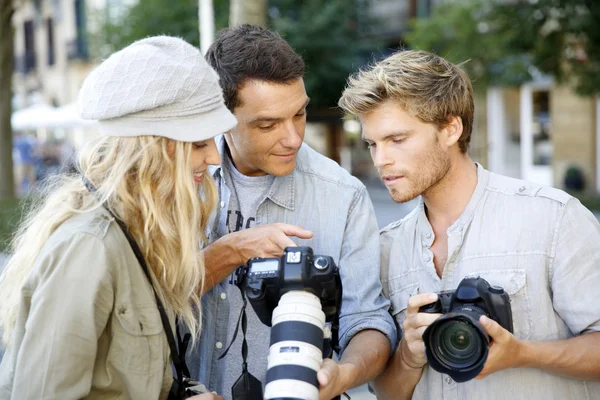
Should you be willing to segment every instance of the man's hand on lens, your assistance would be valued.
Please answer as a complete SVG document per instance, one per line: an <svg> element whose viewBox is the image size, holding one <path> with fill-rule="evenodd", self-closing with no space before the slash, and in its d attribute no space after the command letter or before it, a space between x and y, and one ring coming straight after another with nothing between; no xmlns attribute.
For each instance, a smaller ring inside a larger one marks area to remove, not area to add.
<svg viewBox="0 0 600 400"><path fill-rule="evenodd" d="M289 236L297 237L301 239L309 239L313 237L313 232L304 229L298 226L282 223L275 223L255 227L247 229L231 234L235 241L235 245L234 249L236 252L241 264L245 264L250 258L257 257L265 258L280 257L287 246L297 246Z"/></svg>
<svg viewBox="0 0 600 400"><path fill-rule="evenodd" d="M347 375L350 374L349 370L344 368L346 365L349 369L351 366L347 364L341 365L329 358L323 360L321 368L317 373L317 377L320 387L319 396L319 400L329 400L336 396L338 396L346 390L345 382L351 382L354 378Z"/></svg>
<svg viewBox="0 0 600 400"><path fill-rule="evenodd" d="M424 293L410 297L406 312L406 316L402 326L404 335L399 351L401 352L401 359L407 366L415 369L423 367L427 362L425 354L425 346L422 337L423 333L428 326L443 314L420 313L419 308L437 301L437 294L433 293Z"/></svg>
<svg viewBox="0 0 600 400"><path fill-rule="evenodd" d="M214 393L205 393L191 397L190 398L190 399L195 400L223 400L225 399L221 396Z"/></svg>
<svg viewBox="0 0 600 400"><path fill-rule="evenodd" d="M482 379L489 375L504 369L518 367L520 361L520 357L523 353L523 342L519 340L512 334L497 323L489 318L481 315L480 322L492 340L490 344L488 356L483 369L475 379Z"/></svg>

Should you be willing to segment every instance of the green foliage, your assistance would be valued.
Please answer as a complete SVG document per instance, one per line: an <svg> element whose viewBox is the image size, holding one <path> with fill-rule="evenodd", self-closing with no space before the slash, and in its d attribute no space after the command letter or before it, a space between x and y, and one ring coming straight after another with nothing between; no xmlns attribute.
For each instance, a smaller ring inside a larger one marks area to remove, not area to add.
<svg viewBox="0 0 600 400"><path fill-rule="evenodd" d="M356 3L345 0L307 0L300 2L293 0L269 0L270 26L279 32L304 59L307 66L306 87L311 100L310 109L327 109L335 107L348 75L357 69L360 55L367 49L372 50L376 47L374 42L364 44L359 38ZM195 45L199 44L198 21L198 0L138 0L140 1L118 17L110 9L98 18L102 21L102 32L98 37L100 41L94 45L96 55L103 57L143 37L160 34L176 35ZM217 30L227 26L229 9L229 0L213 0L215 11L215 26Z"/></svg>
<svg viewBox="0 0 600 400"><path fill-rule="evenodd" d="M574 83L577 91L583 95L592 95L600 92L600 2L593 0L539 0L536 4L528 5L532 19L536 21L538 28L533 47L534 64L541 70L552 75L559 81L566 81Z"/></svg>
<svg viewBox="0 0 600 400"><path fill-rule="evenodd" d="M442 3L434 9L431 17L415 19L411 23L411 31L406 36L406 40L410 47L434 52L439 55L457 64L467 61L463 66L473 81L475 89L484 89L490 84L517 85L531 78L527 70L529 65L528 58L521 53L523 47L528 47L523 39L524 31L528 29L522 22L527 17L513 7L494 7L489 1L475 0L476 1Z"/></svg>
<svg viewBox="0 0 600 400"><path fill-rule="evenodd" d="M0 252L6 252L9 247L11 239L19 224L25 207L30 203L29 199L24 199L20 200L16 199L5 199L0 201Z"/></svg>
<svg viewBox="0 0 600 400"><path fill-rule="evenodd" d="M120 12L108 6L104 12L96 17L101 27L101 31L97 38L94 46L96 55L103 57L130 44L135 41L145 37L162 34L180 37L192 44L199 46L198 0L139 0L135 5ZM229 9L229 0L213 0L216 30L227 26Z"/></svg>
<svg viewBox="0 0 600 400"><path fill-rule="evenodd" d="M307 67L305 82L308 95L311 99L310 108L314 109L318 108L323 109L336 107L337 102L346 82L347 77L358 68L357 62L361 53L367 48L372 49L377 43L367 43L359 41L359 35L357 17L358 8L355 3L344 0L305 0L299 5L297 1L289 0L271 0L269 4L272 27L279 32L298 53L302 55Z"/></svg>
<svg viewBox="0 0 600 400"><path fill-rule="evenodd" d="M544 73L550 74L560 81L572 81L580 94L589 95L600 92L600 2L593 0L546 0L510 2L475 0L442 3L435 8L431 18L414 20L412 24L413 31L406 36L408 44L412 47L436 52L454 62L470 60L464 67L474 80L476 89L496 84L509 86L518 85L530 79L531 65Z"/></svg>

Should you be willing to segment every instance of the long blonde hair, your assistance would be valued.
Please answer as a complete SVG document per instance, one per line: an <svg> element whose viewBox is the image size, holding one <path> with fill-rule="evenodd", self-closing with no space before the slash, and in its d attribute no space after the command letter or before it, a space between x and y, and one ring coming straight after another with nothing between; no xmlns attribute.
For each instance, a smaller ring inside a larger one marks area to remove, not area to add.
<svg viewBox="0 0 600 400"><path fill-rule="evenodd" d="M17 317L21 288L29 275L42 248L48 239L61 224L74 215L100 207L105 203L114 214L126 224L141 249L155 282L155 288L163 301L187 326L195 339L201 327L200 296L203 289L205 269L200 247L206 243L205 229L216 201L216 191L214 183L207 172L199 191L194 182L190 165L192 144L173 141L164 137L143 136L139 137L104 137L91 143L83 149L78 158L78 168L98 190L92 195L85 187L80 174L63 174L47 185L31 209L13 239L11 257L0 279L0 327L3 332L3 342L8 344Z"/></svg>

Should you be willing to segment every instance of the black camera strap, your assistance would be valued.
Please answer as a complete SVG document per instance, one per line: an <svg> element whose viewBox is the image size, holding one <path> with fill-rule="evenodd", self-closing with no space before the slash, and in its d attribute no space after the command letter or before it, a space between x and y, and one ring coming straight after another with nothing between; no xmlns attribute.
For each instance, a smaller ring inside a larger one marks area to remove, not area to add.
<svg viewBox="0 0 600 400"><path fill-rule="evenodd" d="M176 371L177 377L174 381L169 395L169 399L181 399L185 398L185 381L189 379L189 371L184 359L181 355L184 355L190 340L191 336L188 332L181 341L180 336L177 318L175 322L177 329L177 335L179 340L181 352L178 351L172 329L167 314L161 301L154 287L152 278L144 257L140 248L136 241L131 234L126 224L113 213L105 203L103 206L106 210L115 220L127 239L152 288L163 327L166 335L170 350L173 364ZM94 194L98 191L96 188L86 177L82 175L83 182L87 190Z"/></svg>
<svg viewBox="0 0 600 400"><path fill-rule="evenodd" d="M248 371L247 356L248 358L248 346L246 338L247 330L247 315L246 311L247 305L247 299L243 287L244 273L243 266L236 271L237 278L236 285L240 290L243 303L232 339L228 347L218 359L219 360L223 359L227 354L237 337L240 325L242 329L242 373L238 379L231 388L233 400L263 400L263 394L262 383Z"/></svg>

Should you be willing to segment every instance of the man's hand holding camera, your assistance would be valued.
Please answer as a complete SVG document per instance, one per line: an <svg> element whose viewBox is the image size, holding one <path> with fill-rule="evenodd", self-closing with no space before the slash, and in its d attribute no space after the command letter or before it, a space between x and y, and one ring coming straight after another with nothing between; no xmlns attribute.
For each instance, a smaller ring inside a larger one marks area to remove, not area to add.
<svg viewBox="0 0 600 400"><path fill-rule="evenodd" d="M313 233L298 226L282 223L275 223L254 227L226 235L208 246L203 250L207 272L204 291L208 291L218 283L222 281L240 266L245 264L248 259L255 257L265 258L280 257L287 246L297 246L290 237L297 237L301 239L309 239L313 237Z"/></svg>
<svg viewBox="0 0 600 400"><path fill-rule="evenodd" d="M348 386L344 381L352 382L352 379L343 379L351 376L350 371L344 371L343 368L352 368L352 365L348 364L341 365L331 359L324 359L321 369L317 374L320 387L319 394L319 400L329 400L345 391Z"/></svg>
<svg viewBox="0 0 600 400"><path fill-rule="evenodd" d="M420 308L436 301L439 296L435 293L423 293L411 297L408 302L405 319L403 323L404 338L399 349L402 362L410 368L422 368L427 362L425 354L425 344L423 340L423 333L433 322L443 315L438 313L432 314L418 311ZM491 339L487 360L477 379L482 379L491 374L507 368L519 367L519 355L522 351L523 344L511 333L495 321L485 316L480 316L480 322Z"/></svg>
<svg viewBox="0 0 600 400"><path fill-rule="evenodd" d="M234 241L235 245L232 249L238 261L238 265L246 264L247 260L254 257L265 258L280 257L287 246L297 246L289 236L297 237L301 239L309 239L313 237L313 233L298 226L281 223L274 223L243 230L238 232L232 233L228 238Z"/></svg>
<svg viewBox="0 0 600 400"><path fill-rule="evenodd" d="M423 367L427 362L425 354L425 347L422 336L426 328L443 314L432 314L419 312L420 308L436 301L439 297L434 293L423 293L411 297L408 302L405 319L403 325L404 338L399 349L402 362L407 366L415 369Z"/></svg>
<svg viewBox="0 0 600 400"><path fill-rule="evenodd" d="M487 332L491 339L488 357L484 367L476 379L482 379L494 373L504 369L520 367L520 356L524 353L523 342L519 340L511 333L496 322L485 316L480 316L480 322Z"/></svg>

